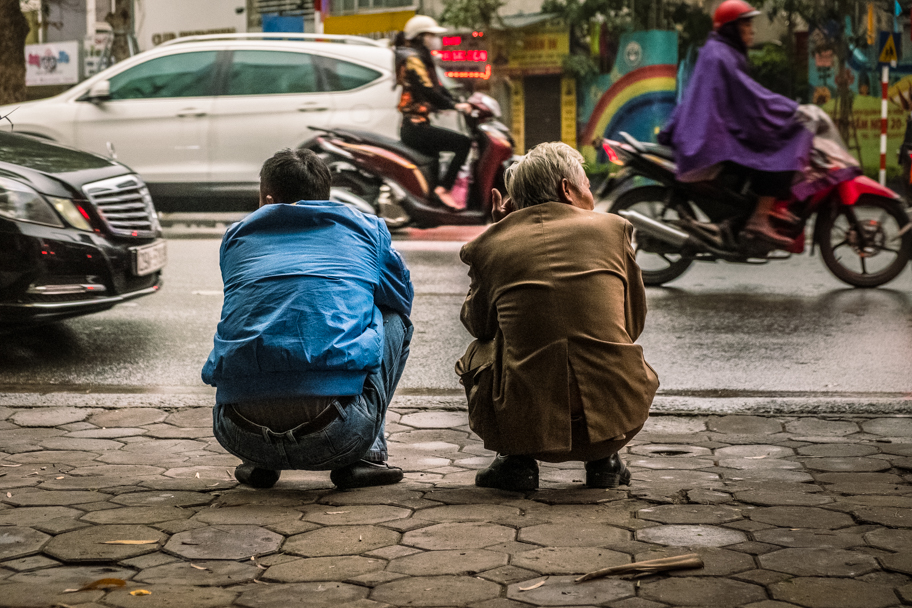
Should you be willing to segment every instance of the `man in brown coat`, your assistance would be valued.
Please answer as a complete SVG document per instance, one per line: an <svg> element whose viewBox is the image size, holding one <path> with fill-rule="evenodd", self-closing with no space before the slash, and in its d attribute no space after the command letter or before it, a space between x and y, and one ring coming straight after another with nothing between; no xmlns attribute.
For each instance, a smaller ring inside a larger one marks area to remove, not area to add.
<svg viewBox="0 0 912 608"><path fill-rule="evenodd" d="M461 250L461 260L469 266L470 288L460 316L465 327L475 339L455 366L468 395L470 428L482 438L486 448L499 452L493 463L476 475L476 485L520 492L538 488L538 460L550 462L585 461L587 486L605 488L629 483L630 474L616 453L642 428L659 383L656 373L645 361L641 347L633 343L643 330L646 312L644 285L631 243L632 225L617 215L596 213L579 152L564 143L545 143L537 146L507 172L506 185L510 198L502 203L495 190L495 206L504 217Z"/></svg>

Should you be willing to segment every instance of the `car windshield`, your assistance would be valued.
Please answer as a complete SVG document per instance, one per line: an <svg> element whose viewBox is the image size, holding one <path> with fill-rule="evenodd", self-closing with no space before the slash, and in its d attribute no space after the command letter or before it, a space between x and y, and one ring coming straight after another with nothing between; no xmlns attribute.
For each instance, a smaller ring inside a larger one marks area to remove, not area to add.
<svg viewBox="0 0 912 608"><path fill-rule="evenodd" d="M111 162L104 158L65 147L47 143L28 136L5 133L0 133L0 161L14 164L36 170L51 173L63 173L111 166Z"/></svg>

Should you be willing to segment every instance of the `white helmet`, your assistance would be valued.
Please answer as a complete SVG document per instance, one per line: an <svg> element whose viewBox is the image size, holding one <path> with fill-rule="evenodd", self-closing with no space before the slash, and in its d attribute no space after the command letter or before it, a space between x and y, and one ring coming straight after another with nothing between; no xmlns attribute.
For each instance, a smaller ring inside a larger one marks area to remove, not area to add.
<svg viewBox="0 0 912 608"><path fill-rule="evenodd" d="M407 40L412 40L424 33L440 34L445 33L447 29L438 25L438 23L431 17L423 15L416 15L408 20L404 27L404 35Z"/></svg>

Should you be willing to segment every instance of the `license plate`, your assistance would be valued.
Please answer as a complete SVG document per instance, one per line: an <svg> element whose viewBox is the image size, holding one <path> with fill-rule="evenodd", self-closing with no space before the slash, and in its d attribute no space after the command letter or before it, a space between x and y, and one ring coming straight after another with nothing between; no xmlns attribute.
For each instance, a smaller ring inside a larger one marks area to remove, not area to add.
<svg viewBox="0 0 912 608"><path fill-rule="evenodd" d="M137 276L142 276L150 274L164 267L167 260L166 242L161 240L151 244L140 247L134 247L130 249L132 256L132 273Z"/></svg>

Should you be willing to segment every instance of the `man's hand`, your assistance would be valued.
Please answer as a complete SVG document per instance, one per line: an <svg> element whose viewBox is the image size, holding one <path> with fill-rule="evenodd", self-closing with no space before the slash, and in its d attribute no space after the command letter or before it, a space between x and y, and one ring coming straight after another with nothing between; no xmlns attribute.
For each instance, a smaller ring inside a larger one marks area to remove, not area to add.
<svg viewBox="0 0 912 608"><path fill-rule="evenodd" d="M492 191L492 218L494 222L498 222L516 209L511 197L503 198L498 189L494 188Z"/></svg>
<svg viewBox="0 0 912 608"><path fill-rule="evenodd" d="M469 114L473 109L472 105L468 103L461 102L455 104L455 109L460 112L464 114Z"/></svg>

